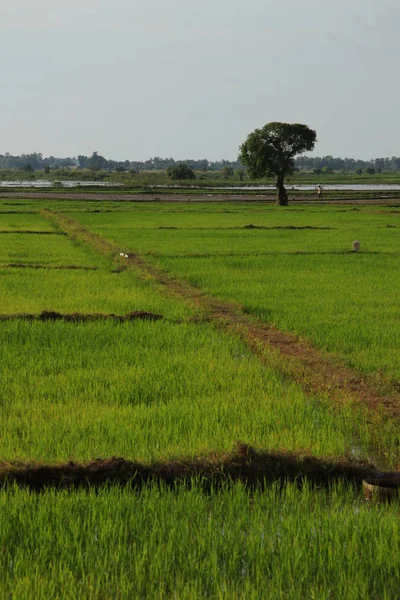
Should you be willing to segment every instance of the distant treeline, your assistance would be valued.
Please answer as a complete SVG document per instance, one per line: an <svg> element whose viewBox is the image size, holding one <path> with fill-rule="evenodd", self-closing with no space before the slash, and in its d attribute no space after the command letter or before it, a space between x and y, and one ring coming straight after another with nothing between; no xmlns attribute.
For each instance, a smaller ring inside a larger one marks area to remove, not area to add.
<svg viewBox="0 0 400 600"><path fill-rule="evenodd" d="M217 161L187 159L180 161L176 161L172 158L165 158L155 157L145 161L121 161L109 160L102 156L98 152L94 152L90 157L82 155L76 157L58 158L53 156L45 157L41 153L23 154L17 157L7 153L0 156L0 169L9 170L15 169L28 171L45 170L67 167L86 169L97 171L103 170L108 171L155 171L166 170L169 166L173 166L179 163L184 163L193 170L214 171L218 171L226 167L233 169L239 169L240 165L238 161L229 161L225 160Z"/></svg>
<svg viewBox="0 0 400 600"><path fill-rule="evenodd" d="M145 161L121 161L109 160L94 151L90 157L82 155L76 157L58 158L53 156L45 157L40 153L23 154L18 156L14 156L8 153L0 156L0 170L19 170L32 171L41 170L48 171L61 168L74 168L87 169L95 171L129 171L133 172L148 171L161 171L182 162L195 171L219 171L223 169L239 170L243 168L239 161L230 161L226 160L216 161L188 159L177 161L172 158L165 158L155 157ZM295 159L296 169L303 171L308 171L320 173L338 172L359 172L363 171L376 172L395 172L400 171L400 157L384 158L377 158L367 161L349 158L336 158L329 155L324 157L312 157L302 156Z"/></svg>
<svg viewBox="0 0 400 600"><path fill-rule="evenodd" d="M353 172L361 171L380 172L384 171L393 172L400 171L400 157L384 158L377 158L367 161L349 158L336 158L329 155L324 157L313 157L301 156L296 159L296 167L300 170L304 170L322 172L334 172L332 171Z"/></svg>

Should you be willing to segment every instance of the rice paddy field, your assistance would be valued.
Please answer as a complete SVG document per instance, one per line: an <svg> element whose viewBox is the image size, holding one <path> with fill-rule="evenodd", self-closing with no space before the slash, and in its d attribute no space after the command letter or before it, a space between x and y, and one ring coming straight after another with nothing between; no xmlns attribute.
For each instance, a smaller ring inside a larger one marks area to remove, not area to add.
<svg viewBox="0 0 400 600"><path fill-rule="evenodd" d="M0 199L0 482L0 598L91 598L395 599L400 596L400 502L365 501L360 484L366 473L396 472L400 464L399 406L400 356L400 206L317 206L298 203L285 209L258 202L161 203L88 201L83 197L73 200ZM120 463L119 481L102 467ZM55 485L55 474L60 467L70 474ZM93 469L99 467L102 479L91 485ZM82 466L84 477L78 485L72 477ZM360 240L360 253L352 252L352 241Z"/></svg>

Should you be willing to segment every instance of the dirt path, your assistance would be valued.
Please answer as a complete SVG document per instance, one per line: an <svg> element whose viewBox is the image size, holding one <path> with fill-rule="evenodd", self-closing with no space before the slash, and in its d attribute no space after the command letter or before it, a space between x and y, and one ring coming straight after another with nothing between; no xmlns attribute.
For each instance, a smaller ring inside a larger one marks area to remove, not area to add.
<svg viewBox="0 0 400 600"><path fill-rule="evenodd" d="M43 311L39 314L20 313L14 314L0 314L0 321L22 320L31 321L63 321L71 323L75 323L99 321L109 321L124 322L138 320L156 321L160 320L164 320L164 316L146 311L135 311L122 315L117 315L113 313L69 313L65 314L54 311Z"/></svg>
<svg viewBox="0 0 400 600"><path fill-rule="evenodd" d="M190 192L180 193L150 193L130 193L106 192L102 193L94 192L61 192L58 193L45 191L41 192L2 192L0 189L0 199L62 200L89 201L106 202L104 201L121 202L158 202L162 203L177 202L185 203L190 202L204 202L211 201L216 202L220 201L239 202L253 201L254 202L266 202L275 203L275 198L273 194L268 195L264 193L256 194L240 194L198 193L194 194Z"/></svg>
<svg viewBox="0 0 400 600"><path fill-rule="evenodd" d="M330 487L334 481L345 481L359 487L364 479L383 478L383 474L367 463L355 463L347 459L337 460L333 462L310 457L299 456L294 453L259 453L244 443L237 443L232 452L218 455L210 455L190 460L156 462L147 464L129 461L122 458L100 459L85 463L68 462L63 464L51 465L28 463L14 464L0 463L0 486L17 484L38 492L50 487L58 489L83 488L94 488L108 484L127 485L132 489L137 489L151 482L156 482L174 486L178 483L183 483L187 486L193 485L194 480L205 489L217 488L233 481L240 481L249 488L261 488L275 482L296 482L299 487L306 481L324 487ZM390 478L397 481L395 473Z"/></svg>
<svg viewBox="0 0 400 600"><path fill-rule="evenodd" d="M135 268L145 276L150 277L163 287L163 291L168 295L185 301L199 310L203 317L214 323L217 327L240 336L256 355L264 362L300 384L308 394L326 394L333 400L340 402L355 401L379 413L383 411L386 415L396 419L400 417L400 394L394 386L386 385L386 390L382 391L383 383L379 384L349 368L336 357L316 349L308 341L299 339L289 333L283 332L245 313L241 305L222 301L183 281L178 280L169 274L150 264L137 254L132 253L126 258L119 255L120 249L115 243L105 240L82 225L77 221L62 214L45 209L42 213L44 217L55 223L70 237L87 243L103 254L113 254L117 265L121 268Z"/></svg>
<svg viewBox="0 0 400 600"><path fill-rule="evenodd" d="M202 203L207 202L216 203L220 202L239 203L264 203L275 204L275 191L255 193L257 192L239 194L221 192L217 193L211 191L202 193L187 191L183 193L167 193L154 191L150 193L108 192L85 191L81 189L74 192L63 191L53 192L44 189L40 191L14 191L0 190L0 200L15 200L19 199L26 200L67 200L101 202L107 201L116 202L140 202L147 203L151 202L168 203ZM374 205L385 205L400 204L400 193L383 197L379 191L376 196L363 198L358 196L348 195L333 196L321 201L315 197L315 192L310 191L289 198L289 204L305 203L319 206L339 204Z"/></svg>

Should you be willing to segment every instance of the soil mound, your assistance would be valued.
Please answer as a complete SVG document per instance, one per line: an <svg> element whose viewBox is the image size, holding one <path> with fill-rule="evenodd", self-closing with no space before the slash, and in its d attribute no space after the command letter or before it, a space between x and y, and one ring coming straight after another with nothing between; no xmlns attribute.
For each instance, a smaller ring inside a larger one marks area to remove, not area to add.
<svg viewBox="0 0 400 600"><path fill-rule="evenodd" d="M139 319L154 321L161 320L164 318L162 315L145 311L132 311L134 312L127 313L124 318L124 320L128 321L132 320Z"/></svg>
<svg viewBox="0 0 400 600"><path fill-rule="evenodd" d="M38 491L48 488L64 489L69 488L95 488L107 484L128 485L134 489L156 482L172 486L179 482L189 486L195 481L208 489L239 481L250 488L261 487L278 482L297 482L300 487L307 481L315 485L328 487L335 481L342 480L361 488L363 479L383 476L371 464L351 461L344 459L336 462L320 460L313 457L304 457L294 454L274 454L257 451L246 444L238 442L231 453L223 454L210 454L204 457L152 463L148 464L130 461L120 458L97 459L87 463L70 462L56 465L30 464L0 464L0 486L15 484Z"/></svg>
<svg viewBox="0 0 400 600"><path fill-rule="evenodd" d="M261 226L250 224L243 226L243 229L261 229L284 230L329 230L334 229L330 227L326 227L308 226L310 225L302 226L295 226L291 225L283 226L270 226L272 227L265 226Z"/></svg>
<svg viewBox="0 0 400 600"><path fill-rule="evenodd" d="M163 315L158 314L145 311L134 311L123 315L96 313L87 314L75 312L77 313L64 314L54 311L43 311L38 315L25 313L6 315L0 315L0 321L18 319L23 320L54 321L61 321L61 320L73 323L84 322L98 320L114 320L120 322L124 322L138 320L156 321L165 319Z"/></svg>
<svg viewBox="0 0 400 600"><path fill-rule="evenodd" d="M21 234L42 235L59 235L64 236L68 235L64 232L56 231L51 231L29 230L0 230L0 235L11 234Z"/></svg>

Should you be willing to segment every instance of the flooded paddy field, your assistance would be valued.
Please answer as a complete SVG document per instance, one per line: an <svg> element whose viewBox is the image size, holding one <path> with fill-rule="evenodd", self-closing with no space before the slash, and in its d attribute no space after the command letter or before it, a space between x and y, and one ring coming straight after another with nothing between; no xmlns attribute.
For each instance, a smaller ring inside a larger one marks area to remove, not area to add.
<svg viewBox="0 0 400 600"><path fill-rule="evenodd" d="M129 202L98 197L89 201L83 193L70 199L27 196L0 198L0 309L2 434L0 438L0 591L2 597L179 598L395 598L400 586L397 552L400 503L365 502L361 487L364 478L397 471L400 463L399 271L400 207L376 205L344 206L310 206L300 203L287 209L259 203L218 201L169 203ZM360 252L352 252L354 240L360 241ZM133 312L142 318L124 318Z"/></svg>

